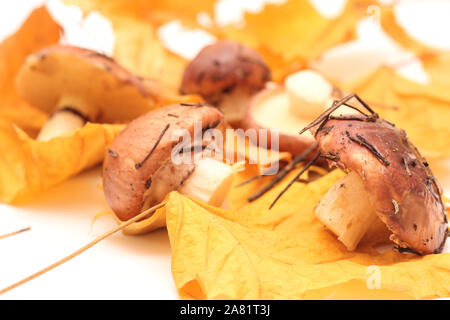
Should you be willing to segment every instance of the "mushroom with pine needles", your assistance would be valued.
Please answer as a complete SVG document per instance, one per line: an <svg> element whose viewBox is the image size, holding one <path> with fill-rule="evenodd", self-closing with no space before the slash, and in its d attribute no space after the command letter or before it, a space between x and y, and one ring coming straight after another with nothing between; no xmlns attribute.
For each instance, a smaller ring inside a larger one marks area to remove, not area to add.
<svg viewBox="0 0 450 320"><path fill-rule="evenodd" d="M352 94L334 103L315 120L303 129L301 133L309 129L317 141L319 148L318 156L326 159L330 166L342 169L349 174L334 185L316 206L315 213L317 217L350 251L354 250L364 237L375 237L376 241L383 241L387 238L394 243L399 251L422 255L442 252L448 233L447 219L441 195L442 191L427 162L408 138L407 133L388 121L380 118L363 100L356 95ZM358 111L358 114L335 116L334 112L344 104ZM355 98L368 112L364 112L348 103Z"/></svg>
<svg viewBox="0 0 450 320"><path fill-rule="evenodd" d="M108 152L105 157L103 168L103 182L105 194L108 203L120 220L127 220L144 210L161 202L172 191L177 190L183 194L212 205L221 206L231 186L234 175L231 166L223 162L223 156L220 149L223 145L214 140L217 135L213 134L215 129L223 137L225 127L223 115L217 108L204 104L176 104L152 111L132 121L113 141Z"/></svg>

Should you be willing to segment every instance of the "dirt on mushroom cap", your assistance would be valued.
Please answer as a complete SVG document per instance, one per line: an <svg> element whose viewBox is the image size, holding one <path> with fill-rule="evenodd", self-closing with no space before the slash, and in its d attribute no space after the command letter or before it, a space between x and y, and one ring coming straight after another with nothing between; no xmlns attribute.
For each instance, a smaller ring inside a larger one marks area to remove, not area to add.
<svg viewBox="0 0 450 320"><path fill-rule="evenodd" d="M186 68L183 77L180 89L181 93L190 94L197 93L204 97L207 101L214 104L220 101L222 94L229 92L238 87L247 88L249 92L255 92L263 88L266 82L270 80L270 71L261 56L255 51L237 42L225 41L219 41L218 43L205 47L190 63Z"/></svg>
<svg viewBox="0 0 450 320"><path fill-rule="evenodd" d="M158 169L171 159L172 148L180 141L174 140L173 133L177 130L187 130L192 137L195 122L200 122L203 128L213 125L219 126L224 117L216 108L205 105L172 105L146 114L132 121L126 128L113 142L109 148L114 152L106 154L103 169L103 180L105 195L110 206L120 219L125 220L138 214L144 205L144 195L149 184L149 180ZM149 154L152 150L151 157L144 161ZM152 185L159 182L151 180Z"/></svg>

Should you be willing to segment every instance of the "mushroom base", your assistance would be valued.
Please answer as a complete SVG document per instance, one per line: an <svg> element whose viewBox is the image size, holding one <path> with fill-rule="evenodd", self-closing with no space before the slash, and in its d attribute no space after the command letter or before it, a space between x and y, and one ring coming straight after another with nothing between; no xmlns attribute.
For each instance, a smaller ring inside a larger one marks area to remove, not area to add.
<svg viewBox="0 0 450 320"><path fill-rule="evenodd" d="M376 244L389 242L389 232L387 228L378 217L375 211L369 202L367 193L359 176L355 172L350 172L347 176L338 181L321 200L315 209L315 214L322 223L337 236L339 241L343 243L349 251L354 251L360 242L371 243Z"/></svg>
<svg viewBox="0 0 450 320"><path fill-rule="evenodd" d="M183 163L175 165L170 159L157 171L149 182L149 188L144 195L144 205L142 211L162 201L172 190L177 190L182 194L205 203L216 206L221 206L233 183L234 173L231 166L215 159L205 156L196 163Z"/></svg>
<svg viewBox="0 0 450 320"><path fill-rule="evenodd" d="M178 190L180 193L211 205L217 206L221 206L225 199L232 185L234 175L231 166L211 158L202 158L196 166L194 172L184 181L182 186Z"/></svg>

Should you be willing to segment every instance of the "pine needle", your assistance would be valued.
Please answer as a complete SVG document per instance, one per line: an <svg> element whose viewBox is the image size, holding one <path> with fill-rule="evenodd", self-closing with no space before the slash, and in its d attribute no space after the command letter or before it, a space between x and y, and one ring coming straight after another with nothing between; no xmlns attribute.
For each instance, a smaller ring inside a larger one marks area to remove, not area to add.
<svg viewBox="0 0 450 320"><path fill-rule="evenodd" d="M1 295L30 281L42 275L79 255L96 244L115 233L123 229L133 223L143 218L152 213L158 209L166 205L166 201L163 202L148 209L142 212L136 216L122 223L118 226L98 237L81 248L69 255L47 267L17 282L5 288L0 290L0 295Z"/></svg>

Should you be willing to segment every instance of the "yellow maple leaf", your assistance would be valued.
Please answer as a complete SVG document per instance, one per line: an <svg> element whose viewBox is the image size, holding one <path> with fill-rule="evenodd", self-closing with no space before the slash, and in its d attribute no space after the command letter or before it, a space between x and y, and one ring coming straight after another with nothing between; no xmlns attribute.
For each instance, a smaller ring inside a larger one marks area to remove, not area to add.
<svg viewBox="0 0 450 320"><path fill-rule="evenodd" d="M432 84L438 86L444 86L439 89L445 92L450 92L449 87L450 89L450 76L449 78L450 70L450 52L444 52L439 54L425 57L421 59L424 67L428 74L430 78Z"/></svg>
<svg viewBox="0 0 450 320"><path fill-rule="evenodd" d="M140 76L155 79L163 90L163 95L165 98L173 101L182 99L183 98L177 97L182 75L187 61L165 49L156 34L155 28L151 23L123 16L111 16L110 18L114 28L116 38L115 43L114 57L119 63L132 72Z"/></svg>
<svg viewBox="0 0 450 320"><path fill-rule="evenodd" d="M58 42L60 36L61 28L50 16L45 7L40 7L32 12L25 22L17 32L3 41L0 45L0 117L11 120L25 130L33 134L43 125L47 117L45 113L31 106L25 102L18 96L14 83L14 79L23 62L28 55L44 47Z"/></svg>
<svg viewBox="0 0 450 320"><path fill-rule="evenodd" d="M73 133L46 141L37 141L31 138L22 130L8 121L0 119L0 150L4 150L0 159L0 200L9 203L24 200L35 194L75 175L85 169L93 166L103 160L106 148L117 134L123 129L124 125L105 125L88 123L82 128Z"/></svg>
<svg viewBox="0 0 450 320"><path fill-rule="evenodd" d="M261 167L254 165L247 165L244 170L238 172L235 178L234 183L226 200L226 207L234 211L239 212L244 206L246 211L247 209L254 208L250 210L258 210L267 211L268 207L261 206L261 203L257 201L249 203L248 198L267 185L276 176L272 175L261 175ZM300 179L307 181L313 172L323 176L327 172L324 168L313 166L311 166L308 170L304 172ZM266 196L271 197L273 202L277 195L273 191L269 191ZM288 181L295 176L294 171L288 174L284 179ZM280 158L280 161L289 161L289 159ZM298 183L298 186L306 186L302 183ZM332 174L330 177L334 177Z"/></svg>
<svg viewBox="0 0 450 320"><path fill-rule="evenodd" d="M289 73L300 69L307 60L318 57L325 50L339 43L351 40L355 37L355 26L358 20L365 15L367 7L377 1L371 0L349 0L340 16L331 19L323 16L306 0L289 0L281 4L267 4L261 12L255 13L246 13L243 27L228 26L222 27L214 23L206 30L219 37L239 41L256 49L262 54L270 67L275 81L281 80ZM165 22L175 20L180 20L187 26L200 27L196 20L198 13L206 13L213 19L215 1L204 1L200 0L192 1L171 0L157 1L113 1L97 0L93 1L79 0L66 0L66 3L78 5L87 13L96 10L113 20L119 16L130 19L136 23L147 23L147 28L155 28ZM154 32L147 32L147 41L152 42L155 37ZM134 42L134 46L143 46L143 42ZM123 50L127 50L125 46L119 45ZM167 62L164 66L171 66ZM151 62L147 61L147 67Z"/></svg>
<svg viewBox="0 0 450 320"><path fill-rule="evenodd" d="M172 251L172 273L181 298L188 299L249 299L354 298L429 298L450 295L450 254L431 255L423 257L401 254L390 250L381 254L369 247L361 248L351 253L316 219L312 208L334 182L342 176L341 172L335 171L329 175L307 185L295 184L272 210L259 208L269 206L274 195L267 194L248 207L238 211L217 209L196 203L175 192L171 194L166 208L167 224ZM277 193L286 185L286 181L272 191Z"/></svg>
<svg viewBox="0 0 450 320"><path fill-rule="evenodd" d="M214 8L215 0L191 0L189 1L181 0L116 0L112 1L108 0L65 0L64 2L71 5L76 5L83 9L84 12L88 13L94 11L98 11L108 17L113 16L118 14L149 21L159 25L165 22L177 19L181 20L185 23L193 25L197 25L197 14L201 12L205 13L212 17L214 12Z"/></svg>
<svg viewBox="0 0 450 320"><path fill-rule="evenodd" d="M346 90L357 93L371 105L384 118L394 123L400 128L405 129L411 140L425 157L436 158L450 157L450 142L448 138L450 134L450 92L441 86L433 84L427 85L417 83L407 79L396 73L392 68L382 67L369 75L354 82L342 85Z"/></svg>
<svg viewBox="0 0 450 320"><path fill-rule="evenodd" d="M337 44L351 40L355 37L355 26L358 20L366 14L366 8L375 1L366 0L352 0L348 1L341 15L332 19L326 18L316 11L308 1L289 0L280 5L268 4L260 13L246 13L243 27L228 26L218 31L220 36L242 42L256 49L263 54L274 73L274 78L276 82L286 75L286 72L291 72L301 67L301 62L316 58L327 49ZM294 63L294 67L288 66Z"/></svg>

